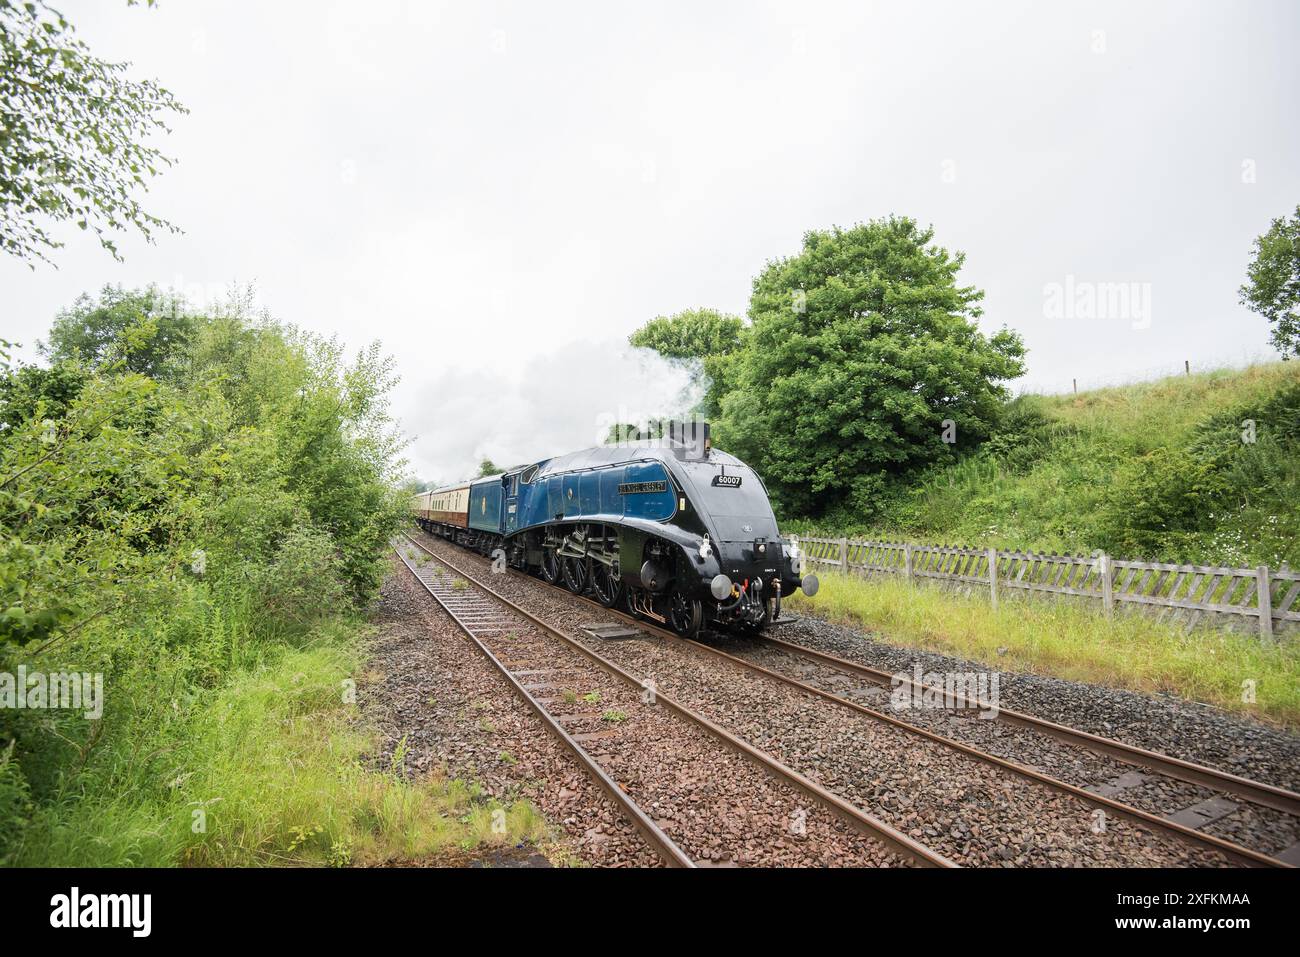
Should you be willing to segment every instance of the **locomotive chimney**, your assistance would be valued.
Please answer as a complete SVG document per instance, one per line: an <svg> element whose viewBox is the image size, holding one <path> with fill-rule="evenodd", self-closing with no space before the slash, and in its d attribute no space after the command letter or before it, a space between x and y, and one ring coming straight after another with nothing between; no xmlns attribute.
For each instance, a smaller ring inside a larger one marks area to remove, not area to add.
<svg viewBox="0 0 1300 957"><path fill-rule="evenodd" d="M668 445L684 458L691 459L703 459L707 457L711 447L710 423L699 419L668 421L667 426Z"/></svg>

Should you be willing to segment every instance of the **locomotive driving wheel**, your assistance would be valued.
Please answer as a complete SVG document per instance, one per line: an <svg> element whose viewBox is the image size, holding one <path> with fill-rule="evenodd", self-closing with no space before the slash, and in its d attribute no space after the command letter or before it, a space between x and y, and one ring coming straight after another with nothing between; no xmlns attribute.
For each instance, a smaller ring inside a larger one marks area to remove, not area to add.
<svg viewBox="0 0 1300 957"><path fill-rule="evenodd" d="M575 594L580 595L586 591L589 579L586 559L565 556L561 560L564 582L567 587Z"/></svg>
<svg viewBox="0 0 1300 957"><path fill-rule="evenodd" d="M674 631L683 637L693 638L698 634L703 622L703 607L700 599L689 597L680 590L674 590L669 599L669 621Z"/></svg>
<svg viewBox="0 0 1300 957"><path fill-rule="evenodd" d="M593 591L598 601L605 607L613 607L619 604L623 597L624 585L614 573L612 568L604 563L592 560L590 571L590 580Z"/></svg>
<svg viewBox="0 0 1300 957"><path fill-rule="evenodd" d="M559 584L562 575L561 560L557 555L554 547L543 547L540 570L541 578L551 584Z"/></svg>

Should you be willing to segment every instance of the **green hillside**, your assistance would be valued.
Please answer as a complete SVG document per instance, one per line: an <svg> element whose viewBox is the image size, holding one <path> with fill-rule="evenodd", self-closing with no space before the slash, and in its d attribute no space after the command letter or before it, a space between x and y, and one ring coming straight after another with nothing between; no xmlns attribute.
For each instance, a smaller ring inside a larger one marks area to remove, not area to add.
<svg viewBox="0 0 1300 957"><path fill-rule="evenodd" d="M816 522L783 521L785 530L865 537L883 537L1075 553L1104 549L1116 556L1236 565L1300 563L1300 362L1281 362L1169 378L1073 395L1025 395L1007 404L988 442L888 489L871 515L839 510ZM1254 422L1254 442L1243 439L1247 419Z"/></svg>

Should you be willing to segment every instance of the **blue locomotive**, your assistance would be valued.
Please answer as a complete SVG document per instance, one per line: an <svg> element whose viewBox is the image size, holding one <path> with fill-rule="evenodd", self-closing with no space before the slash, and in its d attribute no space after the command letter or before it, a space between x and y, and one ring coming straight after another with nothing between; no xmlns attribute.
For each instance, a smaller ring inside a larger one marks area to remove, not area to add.
<svg viewBox="0 0 1300 957"><path fill-rule="evenodd" d="M666 438L585 449L465 483L418 494L414 506L417 522L426 530L488 554L503 554L508 564L592 597L607 607L625 607L635 614L670 626L681 635L694 636L702 627L737 624L760 629L780 615L781 596L798 587L811 596L819 587L815 575L803 575L797 544L781 539L765 487L756 472L731 455L711 447L708 423L668 423Z"/></svg>

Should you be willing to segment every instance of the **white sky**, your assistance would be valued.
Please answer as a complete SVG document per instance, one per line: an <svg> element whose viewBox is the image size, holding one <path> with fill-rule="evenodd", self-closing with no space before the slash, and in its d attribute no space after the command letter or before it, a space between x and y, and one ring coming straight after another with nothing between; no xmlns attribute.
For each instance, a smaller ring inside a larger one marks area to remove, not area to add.
<svg viewBox="0 0 1300 957"><path fill-rule="evenodd" d="M120 240L124 265L73 229L54 269L0 259L0 336L31 346L81 291L158 283L207 302L232 283L254 282L274 315L357 346L376 337L397 357L403 379L394 407L414 438L409 455L422 478L456 479L482 455L510 464L591 444L611 419L668 410L684 384L680 375L625 353L626 334L653 316L700 305L744 314L752 280L767 260L797 252L803 231L899 213L936 225L938 242L968 254L964 279L987 290L985 330L1008 324L1027 339L1030 372L1015 388L1053 392L1170 372L1270 357L1266 323L1236 304L1253 237L1300 202L1300 5L1290 2L1189 3L459 3L185 2L165 0L154 11L107 0L58 4L99 56L134 61L133 76L155 76L192 110L161 145L179 164L155 181L145 208L184 227L184 236ZM1138 282L1137 312L1118 318L1052 315L1045 286Z"/></svg>

